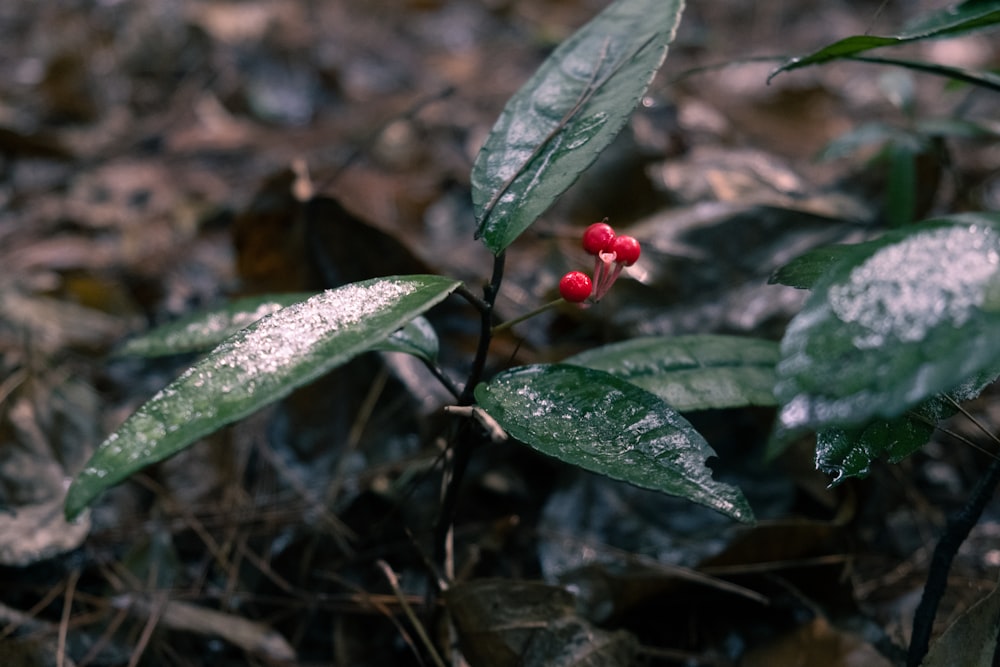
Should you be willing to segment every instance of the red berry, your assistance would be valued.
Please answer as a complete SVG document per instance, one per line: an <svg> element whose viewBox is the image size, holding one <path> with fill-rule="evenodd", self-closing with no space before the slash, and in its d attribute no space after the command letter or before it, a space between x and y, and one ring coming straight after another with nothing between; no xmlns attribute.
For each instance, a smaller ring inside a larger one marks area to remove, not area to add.
<svg viewBox="0 0 1000 667"><path fill-rule="evenodd" d="M582 302L588 298L592 291L592 281L587 275L579 271L570 271L561 278L559 285L559 292L563 299L570 302L578 303Z"/></svg>
<svg viewBox="0 0 1000 667"><path fill-rule="evenodd" d="M632 266L638 259L641 252L641 248L639 242L631 236L624 235L613 238L608 250L616 254L616 262L620 262L625 266Z"/></svg>
<svg viewBox="0 0 1000 667"><path fill-rule="evenodd" d="M585 231L582 238L583 249L590 255L597 255L601 252L607 250L612 242L615 238L615 233L612 227L605 222L598 222L590 225Z"/></svg>

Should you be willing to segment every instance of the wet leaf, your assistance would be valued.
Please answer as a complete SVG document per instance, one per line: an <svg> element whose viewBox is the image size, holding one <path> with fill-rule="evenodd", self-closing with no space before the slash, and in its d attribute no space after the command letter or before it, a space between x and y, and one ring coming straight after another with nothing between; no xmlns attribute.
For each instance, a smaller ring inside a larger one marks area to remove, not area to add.
<svg viewBox="0 0 1000 667"><path fill-rule="evenodd" d="M871 463L881 457L892 463L898 462L923 447L929 440L937 423L957 413L955 405L979 396L988 385L995 381L999 371L995 369L983 373L964 383L946 396L936 396L909 410L900 417L890 420L875 420L860 428L850 429L830 428L817 433L816 468L832 476L832 483L837 484L849 477L864 477L869 473Z"/></svg>
<svg viewBox="0 0 1000 667"><path fill-rule="evenodd" d="M1000 349L994 344L1000 331L1000 308L997 303L1000 260L1000 214L966 214L944 218L888 234L876 241L845 248L842 257L822 275L800 313L792 320L783 339L775 394L782 405L781 424L787 429L861 426L875 418L893 419L915 405L1000 365Z"/></svg>
<svg viewBox="0 0 1000 667"><path fill-rule="evenodd" d="M285 307L308 299L316 293L288 293L255 296L239 299L221 308L207 312L194 314L159 327L127 341L117 354L151 357L206 351L219 344L230 336L260 319ZM430 360L436 359L438 349L437 335L426 318L418 317L371 348L376 350L404 352Z"/></svg>
<svg viewBox="0 0 1000 667"><path fill-rule="evenodd" d="M564 362L611 373L657 395L678 411L687 411L760 405L774 405L773 387L775 380L774 369L779 356L777 343L760 339L717 335L694 335L690 336L638 338L593 349L571 357Z"/></svg>
<svg viewBox="0 0 1000 667"><path fill-rule="evenodd" d="M683 8L682 0L618 0L560 45L506 106L476 160L472 173L473 202L477 225L476 234L495 255L504 250L564 192L618 134L666 56L668 45L673 39Z"/></svg>
<svg viewBox="0 0 1000 667"><path fill-rule="evenodd" d="M686 498L742 521L753 521L753 513L739 489L714 480L704 461L715 454L703 437L679 414L659 397L624 380L604 372L572 365L533 365L509 370L476 387L475 395L481 406L513 437L543 453L584 469L639 486Z"/></svg>
<svg viewBox="0 0 1000 667"><path fill-rule="evenodd" d="M1000 24L1000 2L992 1L986 2L971 0L957 6L939 10L919 19L895 36L856 35L835 42L809 55L793 58L784 64L771 74L771 78L782 72L827 62L838 59L852 57L873 49L899 45L914 41L947 36L957 36Z"/></svg>
<svg viewBox="0 0 1000 667"><path fill-rule="evenodd" d="M630 665L636 649L636 641L624 631L612 632L593 627L589 622L574 613L574 596L562 587L528 581L480 579L454 585L447 590L445 597L450 615L456 628L463 655L472 667L609 667Z"/></svg>
<svg viewBox="0 0 1000 667"><path fill-rule="evenodd" d="M892 463L898 462L924 446L929 440L934 430L934 423L947 415L941 409L945 404L936 398L917 407L913 411L893 420L877 420L857 429L844 429L834 428L822 430L817 434L816 461L817 469L832 476L831 484L837 484L850 477L864 477L868 475L873 461L883 458Z"/></svg>
<svg viewBox="0 0 1000 667"><path fill-rule="evenodd" d="M145 404L102 444L69 489L65 510L68 517L74 517L101 492L145 466L173 455L194 441L281 398L373 346L441 300L457 287L459 282L437 276L410 276L373 279L331 290L275 312L230 338Z"/></svg>
<svg viewBox="0 0 1000 667"><path fill-rule="evenodd" d="M226 306L209 312L197 313L158 327L126 342L117 354L153 357L202 351L210 349L238 331L284 307L307 299L316 293L289 293L248 297L236 300Z"/></svg>

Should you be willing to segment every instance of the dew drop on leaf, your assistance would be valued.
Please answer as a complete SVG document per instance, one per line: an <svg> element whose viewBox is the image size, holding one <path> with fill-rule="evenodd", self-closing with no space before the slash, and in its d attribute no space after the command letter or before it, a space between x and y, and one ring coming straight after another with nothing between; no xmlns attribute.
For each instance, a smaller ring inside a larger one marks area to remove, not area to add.
<svg viewBox="0 0 1000 667"><path fill-rule="evenodd" d="M831 308L841 321L860 325L865 332L854 337L854 344L860 349L878 348L890 341L914 342L922 340L930 329L947 322L959 328L967 321L972 311L982 305L986 294L985 286L998 270L998 255L996 251L983 252L984 246L1000 244L1000 236L992 228L971 226L960 228L944 228L917 235L887 247L851 271L848 281L831 287L828 298Z"/></svg>

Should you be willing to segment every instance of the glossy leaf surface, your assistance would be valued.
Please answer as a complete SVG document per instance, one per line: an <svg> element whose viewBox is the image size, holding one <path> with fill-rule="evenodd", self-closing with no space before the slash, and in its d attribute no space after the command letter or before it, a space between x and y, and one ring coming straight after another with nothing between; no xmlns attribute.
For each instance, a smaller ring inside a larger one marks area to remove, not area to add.
<svg viewBox="0 0 1000 667"><path fill-rule="evenodd" d="M686 411L740 407L750 405L775 405L773 389L779 352L778 344L767 340L717 335L694 335L688 336L638 338L593 349L566 359L565 363L601 370L626 380L657 395L678 411Z"/></svg>
<svg viewBox="0 0 1000 667"><path fill-rule="evenodd" d="M572 365L532 365L509 370L476 387L476 400L511 436L545 454L582 468L639 486L686 498L742 521L752 521L754 515L739 489L714 480L704 462L715 454L706 441L684 418L657 396L608 373Z"/></svg>
<svg viewBox="0 0 1000 667"><path fill-rule="evenodd" d="M823 430L817 433L816 462L817 469L831 476L833 484L837 484L850 477L864 477L868 475L874 461L881 458L893 463L900 461L921 448L928 442L934 430L934 423L948 414L944 401L933 399L917 407L912 412L891 420L877 420L857 429L832 428Z"/></svg>
<svg viewBox="0 0 1000 667"><path fill-rule="evenodd" d="M663 62L684 8L682 0L618 0L560 45L516 95L510 99L478 155L472 171L472 193L477 226L476 234L495 255L504 250L562 194L617 135Z"/></svg>
<svg viewBox="0 0 1000 667"><path fill-rule="evenodd" d="M316 293L289 293L249 297L235 300L221 308L184 317L146 332L127 341L118 352L119 355L130 355L153 357L204 351L210 349L238 331L286 306L308 299Z"/></svg>
<svg viewBox="0 0 1000 667"><path fill-rule="evenodd" d="M66 515L73 518L100 493L147 465L166 458L204 436L275 401L372 347L443 299L459 285L458 281L430 275L380 278L346 285L276 311L235 334L142 406L101 445L70 488L65 505Z"/></svg>
<svg viewBox="0 0 1000 667"><path fill-rule="evenodd" d="M859 427L876 418L892 419L936 394L952 390L967 379L996 368L1000 359L1000 309L997 296L1000 291L1000 214L961 214L888 234L878 240L849 248L820 278L801 312L792 320L783 339L775 394L782 406L781 423L785 429Z"/></svg>
<svg viewBox="0 0 1000 667"><path fill-rule="evenodd" d="M117 354L151 357L207 351L256 321L285 307L308 299L316 293L288 293L255 296L238 299L221 308L188 316L155 328L131 339L123 345ZM426 318L417 317L371 348L375 350L404 352L430 360L436 359L438 351L438 341L436 333Z"/></svg>
<svg viewBox="0 0 1000 667"><path fill-rule="evenodd" d="M871 463L878 458L883 458L892 463L898 462L923 447L929 440L937 423L957 413L956 404L976 398L998 376L998 370L993 368L962 384L945 396L936 396L907 411L899 417L891 420L876 420L859 428L849 429L831 428L817 433L816 464L818 469L832 476L834 485L849 477L864 477L869 473Z"/></svg>

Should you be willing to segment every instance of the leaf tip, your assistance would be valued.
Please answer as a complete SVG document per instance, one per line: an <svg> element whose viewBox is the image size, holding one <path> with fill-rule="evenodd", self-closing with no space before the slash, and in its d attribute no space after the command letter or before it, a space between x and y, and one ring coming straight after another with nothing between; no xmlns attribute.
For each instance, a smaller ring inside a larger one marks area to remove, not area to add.
<svg viewBox="0 0 1000 667"><path fill-rule="evenodd" d="M71 484L68 490L64 501L63 508L64 516L67 522L73 522L78 519L93 499L94 495L82 490L78 479Z"/></svg>

